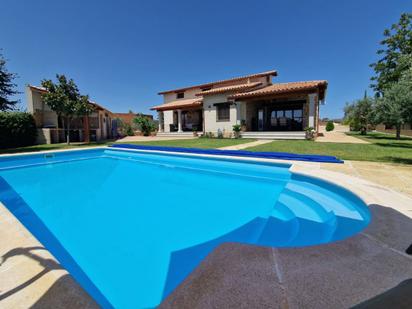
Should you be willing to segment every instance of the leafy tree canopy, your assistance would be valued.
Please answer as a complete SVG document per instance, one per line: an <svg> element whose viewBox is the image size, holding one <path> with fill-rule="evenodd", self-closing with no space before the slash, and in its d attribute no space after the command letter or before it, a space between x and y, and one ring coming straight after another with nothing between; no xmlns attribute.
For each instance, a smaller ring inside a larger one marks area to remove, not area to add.
<svg viewBox="0 0 412 309"><path fill-rule="evenodd" d="M412 13L405 13L402 14L398 23L392 25L390 29L385 29L383 34L384 38L380 43L383 47L376 52L383 58L370 65L375 70L375 76L371 78L373 83L371 86L377 94L383 94L385 90L390 87L401 78L403 72L409 68L411 62L406 59L412 57Z"/></svg>
<svg viewBox="0 0 412 309"><path fill-rule="evenodd" d="M69 132L71 119L77 116L85 116L92 112L94 109L93 105L89 103L89 99L87 95L81 95L75 82L71 79L68 80L64 75L56 75L57 79L57 83L55 83L51 80L43 80L41 83L44 88L48 91L42 95L43 102L60 116L64 117L66 119L65 124L67 132L67 143L70 144Z"/></svg>
<svg viewBox="0 0 412 309"><path fill-rule="evenodd" d="M376 115L377 121L396 127L396 135L398 140L400 138L401 126L406 123L412 123L412 66L402 74L398 82L391 84L387 89L383 98L379 99L376 108Z"/></svg>
<svg viewBox="0 0 412 309"><path fill-rule="evenodd" d="M365 94L364 98L349 104L347 103L344 109L345 116L344 117L344 123L348 124L352 130L361 131L362 134L366 134L366 132L369 126L373 126L376 122L375 112L374 108L375 104L375 100L373 98L369 97Z"/></svg>
<svg viewBox="0 0 412 309"><path fill-rule="evenodd" d="M134 123L143 134L144 136L148 136L152 133L151 132L155 131L156 127L155 123L150 119L140 114L137 114L139 115L135 118L133 120Z"/></svg>
<svg viewBox="0 0 412 309"><path fill-rule="evenodd" d="M16 74L8 72L6 65L6 61L0 53L0 111L10 110L14 108L14 106L19 102L16 100L10 100L10 96L12 96L19 93L19 92L15 90L16 84L12 82L17 76Z"/></svg>

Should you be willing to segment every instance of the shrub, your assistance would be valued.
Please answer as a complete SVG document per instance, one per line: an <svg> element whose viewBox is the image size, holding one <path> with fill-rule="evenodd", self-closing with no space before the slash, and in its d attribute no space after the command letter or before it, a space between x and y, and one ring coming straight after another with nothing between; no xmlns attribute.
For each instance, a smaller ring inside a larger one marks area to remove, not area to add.
<svg viewBox="0 0 412 309"><path fill-rule="evenodd" d="M144 116L142 116L140 115L133 119L133 122L137 125L138 129L142 132L144 136L149 136L154 130L155 132L156 127L155 123L150 119Z"/></svg>
<svg viewBox="0 0 412 309"><path fill-rule="evenodd" d="M217 138L220 139L224 138L224 132L220 129L218 129L217 134Z"/></svg>
<svg viewBox="0 0 412 309"><path fill-rule="evenodd" d="M130 136L134 136L134 131L132 127L129 123L124 123L122 129L124 135Z"/></svg>
<svg viewBox="0 0 412 309"><path fill-rule="evenodd" d="M315 131L313 127L307 127L303 130L305 130L305 138L308 140L313 140L315 137Z"/></svg>
<svg viewBox="0 0 412 309"><path fill-rule="evenodd" d="M240 132L242 128L240 124L235 124L234 126L233 124L233 129L235 139L236 138L240 138Z"/></svg>
<svg viewBox="0 0 412 309"><path fill-rule="evenodd" d="M233 131L236 132L240 132L241 130L241 125L237 124L233 125Z"/></svg>
<svg viewBox="0 0 412 309"><path fill-rule="evenodd" d="M34 145L36 140L37 131L34 119L32 115L28 113L22 112L0 112L0 148L10 148Z"/></svg>
<svg viewBox="0 0 412 309"><path fill-rule="evenodd" d="M333 121L328 121L326 125L326 131L333 131L334 129L334 125Z"/></svg>
<svg viewBox="0 0 412 309"><path fill-rule="evenodd" d="M214 138L214 134L211 132L205 132L204 134L199 137L203 138Z"/></svg>

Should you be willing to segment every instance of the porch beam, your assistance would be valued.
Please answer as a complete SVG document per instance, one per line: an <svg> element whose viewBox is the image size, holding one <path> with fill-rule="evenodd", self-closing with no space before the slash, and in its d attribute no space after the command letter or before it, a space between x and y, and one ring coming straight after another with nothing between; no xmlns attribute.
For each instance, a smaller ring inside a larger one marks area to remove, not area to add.
<svg viewBox="0 0 412 309"><path fill-rule="evenodd" d="M182 122L181 111L182 113L181 109L179 109L177 110L178 114L178 131L179 133L183 132L182 127Z"/></svg>
<svg viewBox="0 0 412 309"><path fill-rule="evenodd" d="M308 102L309 106L308 111L308 127L312 127L312 128L316 129L315 126L316 106L316 105L318 98L317 93L313 93L308 95Z"/></svg>
<svg viewBox="0 0 412 309"><path fill-rule="evenodd" d="M158 132L163 132L164 130L164 118L163 111L158 111L158 115L159 123Z"/></svg>

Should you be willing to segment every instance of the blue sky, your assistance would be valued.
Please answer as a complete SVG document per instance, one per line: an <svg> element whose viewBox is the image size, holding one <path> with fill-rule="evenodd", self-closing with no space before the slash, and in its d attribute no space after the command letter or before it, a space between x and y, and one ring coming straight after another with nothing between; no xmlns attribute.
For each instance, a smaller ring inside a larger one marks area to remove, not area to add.
<svg viewBox="0 0 412 309"><path fill-rule="evenodd" d="M0 47L8 62L9 71L18 73L18 89L24 92L24 84L38 85L43 78L54 78L56 73L62 73L74 79L83 93L115 112L126 112L130 109L136 112L149 112L149 107L162 102L159 91L274 69L280 74L273 80L281 82L304 80L325 79L329 81L326 106L321 109L321 117L341 117L344 103L361 97L370 84L369 78L373 73L368 65L376 59L376 51L384 29L397 21L402 12L412 11L412 2L403 0L357 0L335 1L330 0L256 1L155 1L66 1L40 0L34 1L2 0L0 24ZM22 108L26 107L25 96L20 94Z"/></svg>

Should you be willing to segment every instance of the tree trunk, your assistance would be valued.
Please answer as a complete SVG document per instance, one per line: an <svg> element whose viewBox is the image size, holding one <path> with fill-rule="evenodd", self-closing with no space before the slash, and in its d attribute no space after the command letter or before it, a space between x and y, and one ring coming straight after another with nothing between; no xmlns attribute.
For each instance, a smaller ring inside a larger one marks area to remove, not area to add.
<svg viewBox="0 0 412 309"><path fill-rule="evenodd" d="M397 124L399 125L396 125L396 139L399 140L400 140L401 136L400 137L401 133L401 125Z"/></svg>
<svg viewBox="0 0 412 309"><path fill-rule="evenodd" d="M90 143L90 138L89 121L89 116L87 115L85 116L84 117L84 127L83 125L84 129L84 142L86 143Z"/></svg>
<svg viewBox="0 0 412 309"><path fill-rule="evenodd" d="M67 118L67 132L66 139L67 145L70 145L70 118Z"/></svg>

